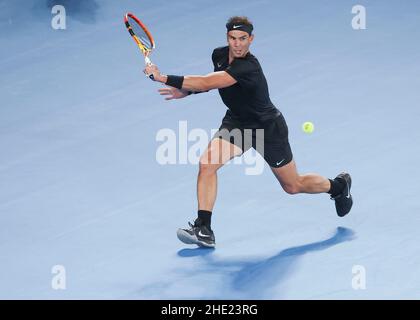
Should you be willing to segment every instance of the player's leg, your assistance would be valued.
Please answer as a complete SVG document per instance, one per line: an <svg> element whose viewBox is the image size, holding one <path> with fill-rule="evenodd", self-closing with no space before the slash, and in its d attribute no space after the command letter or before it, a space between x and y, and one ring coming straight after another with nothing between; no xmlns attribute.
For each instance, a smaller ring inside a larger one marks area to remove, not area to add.
<svg viewBox="0 0 420 320"><path fill-rule="evenodd" d="M216 199L217 189L217 170L233 158L242 154L243 152L241 148L225 139L215 137L210 143L206 150L200 158L197 182L198 216L193 225L189 223L190 227L186 229L178 229L177 234L178 238L183 242L189 244L196 244L200 246L211 247L215 247L215 239L214 234L211 228L211 217L214 204Z"/></svg>
<svg viewBox="0 0 420 320"><path fill-rule="evenodd" d="M327 193L331 195L331 199L335 201L335 205L337 213L340 217L345 216L351 209L353 203L353 199L350 192L352 180L349 174L344 172L339 174L335 179L328 179L314 173L301 175L297 172L294 160L293 160L284 166L275 168L276 167L271 167L271 169L285 191L290 194L305 193Z"/></svg>
<svg viewBox="0 0 420 320"><path fill-rule="evenodd" d="M306 193L316 194L317 193L329 193L335 202L336 209L339 216L344 216L350 211L353 201L350 193L351 183L351 176L347 173L340 174L334 179L328 179L318 174L313 173L307 174L300 174L298 173L288 139L288 130L287 125L283 117L279 116L278 118L274 119L272 123L266 125L263 139L256 139L256 143L263 141L263 147L256 145L256 149L261 153L284 190L289 194Z"/></svg>
<svg viewBox="0 0 420 320"><path fill-rule="evenodd" d="M217 189L217 170L221 168L226 163L233 158L242 154L242 149L235 145L221 138L216 138L212 140L200 159L199 166L199 170L197 184L198 210L212 211L216 199Z"/></svg>
<svg viewBox="0 0 420 320"><path fill-rule="evenodd" d="M284 190L285 191L290 194L305 193L309 193L313 194L320 193L326 193L330 190L331 186L330 180L319 175L314 173L301 175L297 172L296 165L294 159L287 164L281 167L276 168L271 166L271 169L274 174Z"/></svg>
<svg viewBox="0 0 420 320"><path fill-rule="evenodd" d="M271 169L285 191L290 194L305 193L319 193L328 192L330 188L330 183L328 179L316 174L310 174L302 175L298 174L290 145L288 139L288 128L284 118L281 114L280 116L265 124L264 133L263 137L255 135L254 144L255 148L264 158L271 168Z"/></svg>

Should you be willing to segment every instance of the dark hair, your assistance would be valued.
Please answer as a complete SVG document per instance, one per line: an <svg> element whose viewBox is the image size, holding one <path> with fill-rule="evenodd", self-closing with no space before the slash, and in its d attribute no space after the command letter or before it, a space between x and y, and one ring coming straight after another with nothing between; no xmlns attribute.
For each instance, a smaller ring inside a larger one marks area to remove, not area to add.
<svg viewBox="0 0 420 320"><path fill-rule="evenodd" d="M237 24L252 25L252 22L247 18L249 17L243 16L233 16L232 18L231 16L227 22L227 24Z"/></svg>

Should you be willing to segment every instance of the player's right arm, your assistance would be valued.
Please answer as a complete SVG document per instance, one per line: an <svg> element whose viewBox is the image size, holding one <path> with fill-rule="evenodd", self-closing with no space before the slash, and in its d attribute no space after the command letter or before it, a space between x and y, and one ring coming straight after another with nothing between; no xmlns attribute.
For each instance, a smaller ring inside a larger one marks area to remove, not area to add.
<svg viewBox="0 0 420 320"><path fill-rule="evenodd" d="M184 76L184 79L182 87L184 89L192 91L206 91L228 87L234 85L237 81L230 75L224 71L216 71L203 76Z"/></svg>
<svg viewBox="0 0 420 320"><path fill-rule="evenodd" d="M144 72L148 75L153 74L154 80L185 91L190 91L199 92L228 87L234 85L237 81L230 75L224 71L219 71L213 72L203 76L198 75L178 76L169 76L161 74L157 66L155 65L149 65L145 67Z"/></svg>

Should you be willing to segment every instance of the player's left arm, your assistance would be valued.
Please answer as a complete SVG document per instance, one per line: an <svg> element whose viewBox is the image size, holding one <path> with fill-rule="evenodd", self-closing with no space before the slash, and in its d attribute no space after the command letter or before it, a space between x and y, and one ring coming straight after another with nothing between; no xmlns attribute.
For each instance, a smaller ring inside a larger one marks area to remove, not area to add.
<svg viewBox="0 0 420 320"><path fill-rule="evenodd" d="M181 76L165 75L161 74L159 70L156 65L146 66L144 72L147 74L153 74L155 81L161 82L173 87L184 90L189 91L199 92L208 91L214 89L225 88L234 85L237 81L230 75L224 71L219 71L210 73L206 75L195 75Z"/></svg>

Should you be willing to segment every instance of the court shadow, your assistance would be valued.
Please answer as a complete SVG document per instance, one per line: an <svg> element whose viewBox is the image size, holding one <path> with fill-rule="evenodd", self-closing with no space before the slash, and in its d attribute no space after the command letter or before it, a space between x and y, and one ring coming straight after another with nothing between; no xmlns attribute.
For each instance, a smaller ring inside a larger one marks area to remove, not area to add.
<svg viewBox="0 0 420 320"><path fill-rule="evenodd" d="M197 247L199 248L187 249L183 249L178 251L178 256L183 257L188 257L205 256L210 254L214 252L215 249L213 248L203 248Z"/></svg>
<svg viewBox="0 0 420 320"><path fill-rule="evenodd" d="M332 236L324 240L288 248L281 251L273 256L263 259L257 259L249 260L239 259L233 260L229 259L217 260L211 254L215 250L204 249L200 248L194 249L183 249L178 252L178 256L185 257L201 256L205 261L205 265L196 272L200 273L224 273L226 277L226 286L222 291L225 293L220 295L226 298L245 299L261 299L265 298L268 291L275 286L280 285L285 278L296 271L300 258L306 254L318 251L325 250L341 243L355 239L355 232L348 228L338 227Z"/></svg>
<svg viewBox="0 0 420 320"><path fill-rule="evenodd" d="M238 261L240 269L232 275L231 284L233 289L236 290L252 292L252 296L261 298L266 290L279 283L287 276L294 272L300 258L306 254L317 251L325 250L341 243L355 239L355 234L353 230L342 227L338 227L335 232L330 238L320 241L285 249L281 251L277 254L269 258L255 261Z"/></svg>

